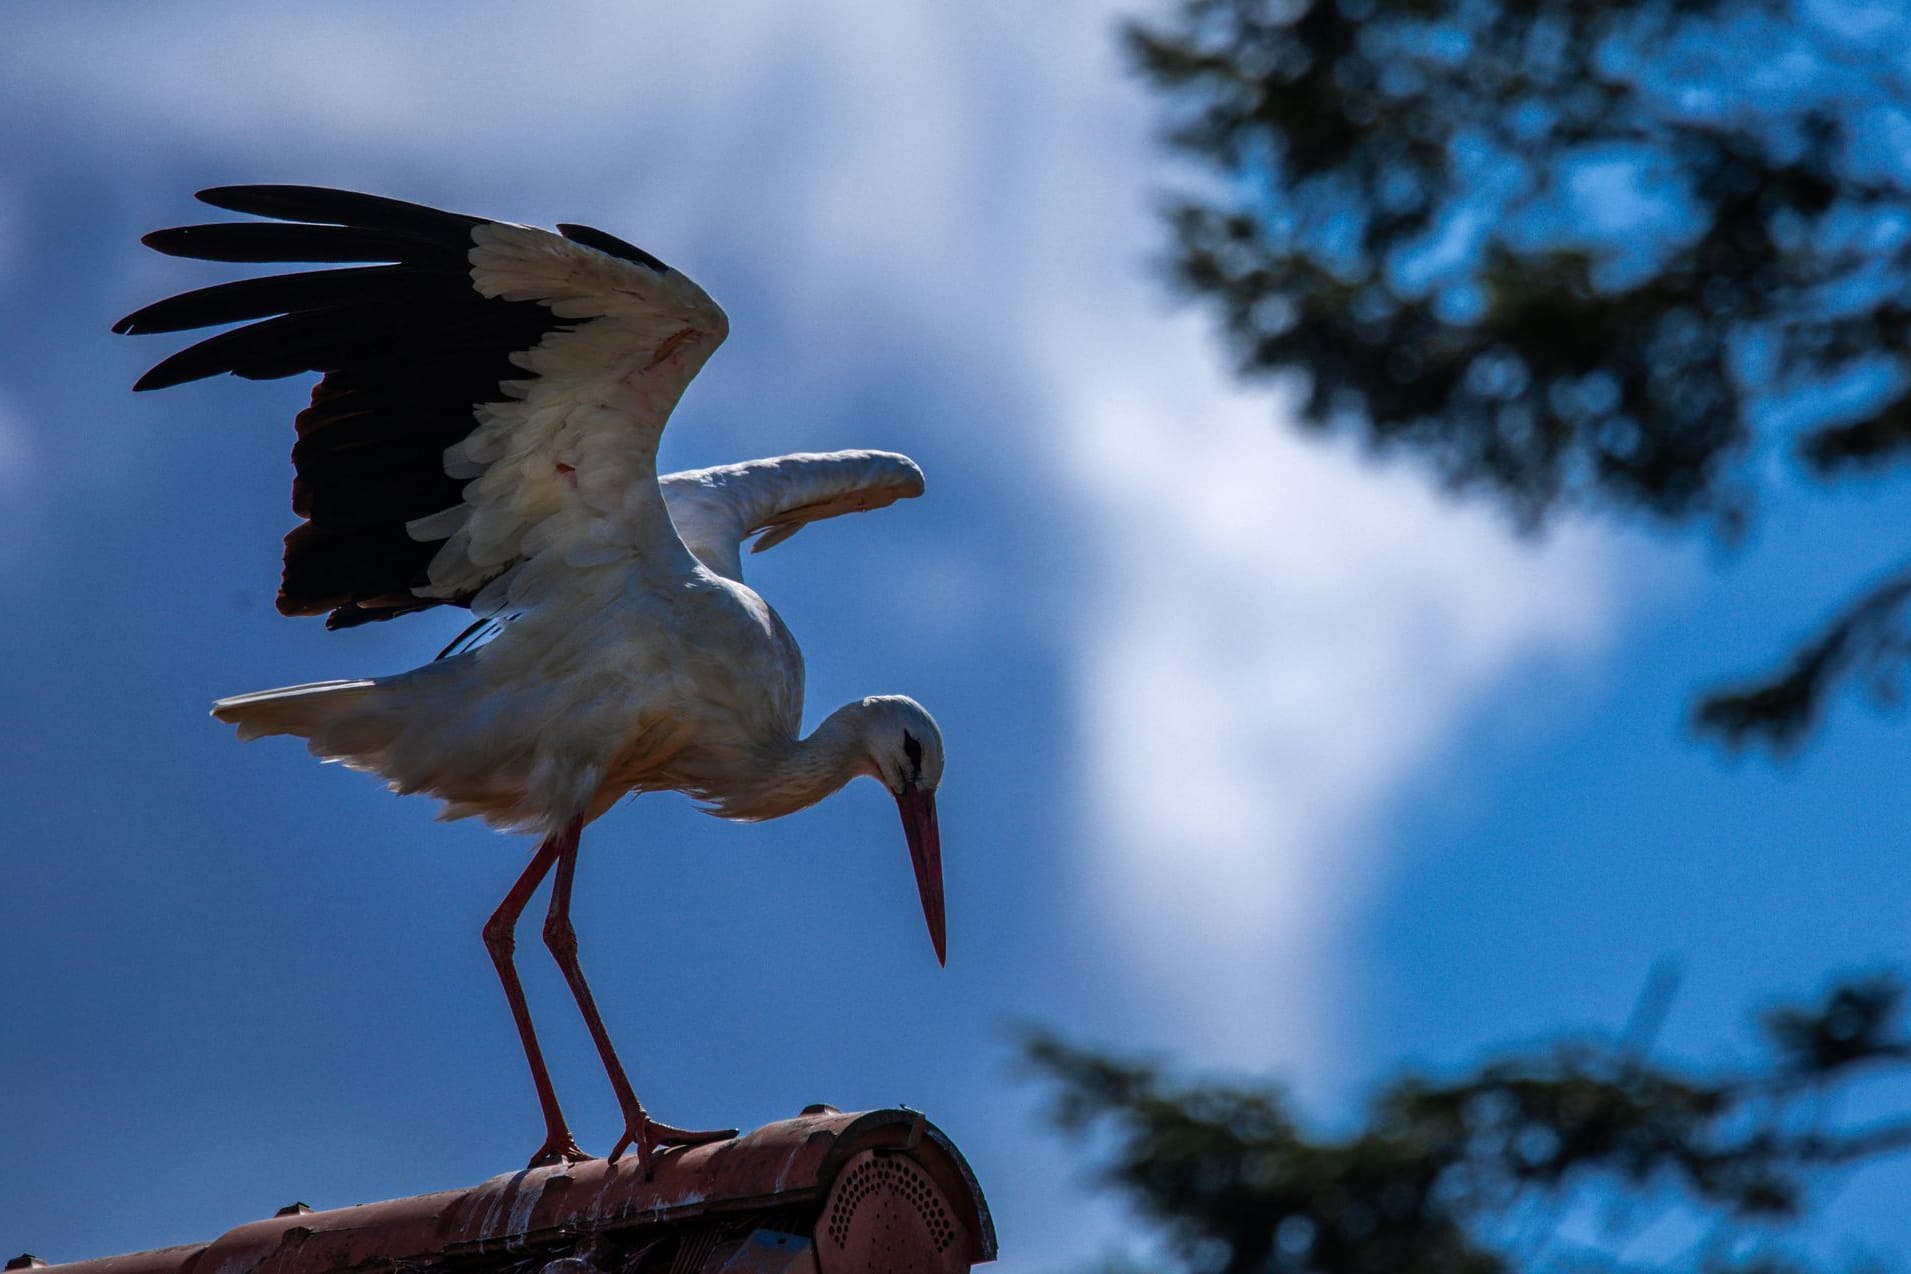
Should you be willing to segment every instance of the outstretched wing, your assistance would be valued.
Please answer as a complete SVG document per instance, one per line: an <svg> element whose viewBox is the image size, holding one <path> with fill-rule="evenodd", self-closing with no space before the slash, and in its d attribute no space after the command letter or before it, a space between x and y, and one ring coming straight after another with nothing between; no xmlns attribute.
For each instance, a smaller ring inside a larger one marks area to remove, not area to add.
<svg viewBox="0 0 1911 1274"><path fill-rule="evenodd" d="M655 455L662 428L684 388L729 330L725 315L695 283L642 250L588 226L560 225L557 233L358 193L313 187L261 185L212 188L197 197L216 207L275 220L186 226L152 233L143 242L166 254L217 261L359 263L335 268L229 282L160 301L120 320L117 333L167 332L242 323L162 360L134 388L156 389L227 372L254 379L321 372L309 406L297 415L292 508L304 521L287 536L278 607L286 615L331 612L328 627L347 626L444 603L486 606L479 593L536 553L559 552L571 563L606 560L670 532L656 482Z"/></svg>
<svg viewBox="0 0 1911 1274"><path fill-rule="evenodd" d="M740 545L751 536L762 533L752 548L757 553L784 541L811 522L843 514L879 508L923 494L923 473L913 461L897 453L859 450L817 454L803 453L665 475L660 481L666 505L680 538L706 567L733 580L742 581Z"/></svg>

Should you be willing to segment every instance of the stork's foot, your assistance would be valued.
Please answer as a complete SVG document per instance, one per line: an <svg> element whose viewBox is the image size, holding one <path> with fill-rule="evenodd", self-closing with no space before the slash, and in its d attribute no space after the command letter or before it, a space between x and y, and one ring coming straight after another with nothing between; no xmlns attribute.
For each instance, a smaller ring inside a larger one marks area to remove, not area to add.
<svg viewBox="0 0 1911 1274"><path fill-rule="evenodd" d="M568 1130L552 1132L543 1144L531 1158L527 1166L531 1168L558 1166L587 1161L595 1157L582 1151Z"/></svg>
<svg viewBox="0 0 1911 1274"><path fill-rule="evenodd" d="M640 1166L646 1179L652 1175L652 1150L660 1148L703 1145L735 1138L738 1134L736 1129L698 1131L688 1130L653 1121L640 1108L633 1118L627 1120L626 1130L610 1153L609 1162L615 1164L627 1148L635 1146Z"/></svg>

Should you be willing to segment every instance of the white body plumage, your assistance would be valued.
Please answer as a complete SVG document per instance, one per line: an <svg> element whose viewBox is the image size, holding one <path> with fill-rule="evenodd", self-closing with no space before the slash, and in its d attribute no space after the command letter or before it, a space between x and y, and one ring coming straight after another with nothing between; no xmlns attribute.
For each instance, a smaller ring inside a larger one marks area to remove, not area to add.
<svg viewBox="0 0 1911 1274"><path fill-rule="evenodd" d="M438 798L446 818L471 816L541 837L531 862L484 929L538 1090L547 1132L533 1164L581 1157L556 1098L513 961L516 923L531 894L555 872L545 938L570 984L625 1113L625 1137L648 1166L653 1147L704 1143L730 1134L658 1125L637 1101L584 980L568 910L581 829L628 792L685 791L725 818L768 819L815 802L860 774L876 777L896 796L937 958L945 956L940 850L934 799L944 760L937 725L913 699L885 695L847 704L802 738L803 657L781 619L742 579L740 546L754 534L760 551L816 520L921 494L922 475L907 458L879 451L797 455L666 476L655 472L660 434L686 386L729 330L726 316L696 284L641 249L582 225L546 231L350 192L291 186L240 186L200 192L207 203L292 224L222 223L157 231L144 241L164 252L223 261L380 263L232 282L163 300L126 317L116 331L174 331L244 322L162 360L136 386L153 389L227 371L256 378L323 372L297 428L293 509L304 521L287 537L279 609L351 626L449 602L493 620L495 636L394 676L291 687L220 700L212 711L246 737L296 734L320 757L379 775L395 790Z"/></svg>
<svg viewBox="0 0 1911 1274"><path fill-rule="evenodd" d="M754 534L761 551L813 521L921 494L922 474L905 456L873 451L801 454L663 476L655 472L660 434L686 387L728 332L728 317L693 281L640 249L587 227L559 226L562 234L362 195L307 187L234 187L201 193L208 203L301 224L224 223L156 232L145 241L164 251L219 260L395 261L391 264L240 281L161 301L121 321L119 331L166 331L263 317L171 356L139 382L147 389L224 371L264 377L308 367L325 373L299 423L293 508L309 520L288 537L280 609L357 623L449 601L500 621L493 640L404 673L233 696L213 708L245 737L297 734L321 757L382 776L394 790L439 798L446 818L477 816L500 828L547 835L599 816L627 792L683 790L725 818L768 819L816 801L857 775L875 775L901 800L913 845L933 833L933 800L944 758L936 723L911 699L883 695L847 705L802 739L803 660L776 612L742 581L740 546Z"/></svg>

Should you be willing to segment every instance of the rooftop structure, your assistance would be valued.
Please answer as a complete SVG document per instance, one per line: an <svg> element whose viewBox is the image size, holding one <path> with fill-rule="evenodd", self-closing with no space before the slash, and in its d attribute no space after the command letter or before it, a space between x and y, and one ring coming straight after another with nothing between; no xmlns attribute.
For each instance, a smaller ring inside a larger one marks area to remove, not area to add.
<svg viewBox="0 0 1911 1274"><path fill-rule="evenodd" d="M632 1155L613 1165L602 1160L502 1174L475 1187L322 1211L296 1204L206 1242L52 1266L25 1255L7 1264L7 1269L46 1269L63 1274L282 1274L398 1269L462 1274L505 1270L536 1274L953 1274L996 1257L996 1239L985 1200L968 1165L951 1141L921 1114L901 1108L850 1114L814 1105L798 1116L722 1142L659 1154L649 1181Z"/></svg>

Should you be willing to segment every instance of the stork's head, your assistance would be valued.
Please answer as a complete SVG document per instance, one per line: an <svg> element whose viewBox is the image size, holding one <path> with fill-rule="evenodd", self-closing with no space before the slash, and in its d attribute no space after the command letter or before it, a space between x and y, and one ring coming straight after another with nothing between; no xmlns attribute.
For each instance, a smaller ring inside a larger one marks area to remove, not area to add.
<svg viewBox="0 0 1911 1274"><path fill-rule="evenodd" d="M877 696L862 701L862 735L875 776L886 785L898 802L925 916L939 962L946 963L946 936L939 836L934 796L942 776L944 761L943 739L933 718L916 702L904 696Z"/></svg>

